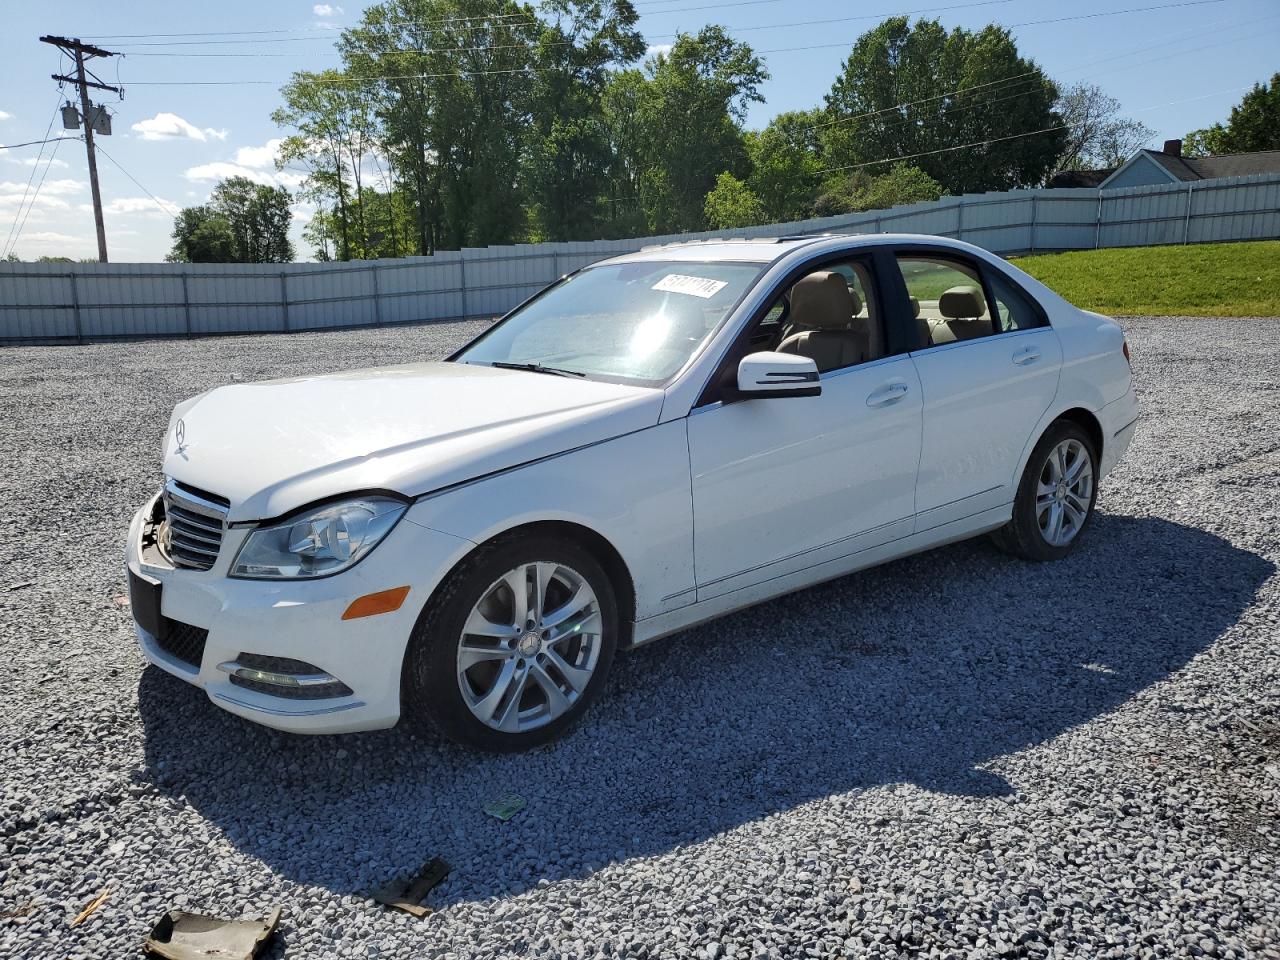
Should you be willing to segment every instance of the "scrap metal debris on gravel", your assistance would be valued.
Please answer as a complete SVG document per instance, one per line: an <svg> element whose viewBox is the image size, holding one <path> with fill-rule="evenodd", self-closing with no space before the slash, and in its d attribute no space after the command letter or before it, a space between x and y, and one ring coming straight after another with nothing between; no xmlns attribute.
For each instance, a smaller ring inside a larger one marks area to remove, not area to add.
<svg viewBox="0 0 1280 960"><path fill-rule="evenodd" d="M597 707L565 741L523 755L483 755L399 731L311 739L274 733L215 708L197 688L142 665L123 595L122 540L131 513L159 487L160 441L175 401L221 384L442 357L481 326L446 324L287 335L0 350L0 444L10 468L0 473L0 582L35 587L0 592L0 957L129 957L163 911L251 916L260 903L287 907L265 956L309 958L674 957L1276 957L1280 936L1280 575L1280 319L1126 319L1145 414L1128 457L1102 486L1097 515L1079 550L1059 564L1022 564L977 541L917 556L762 605L621 657ZM435 910L419 920L367 898L383 879L419 869L422 849L436 852L455 868L430 896ZM504 824L482 808L511 789L529 801L523 813ZM109 884L112 896L79 927L67 923Z"/></svg>

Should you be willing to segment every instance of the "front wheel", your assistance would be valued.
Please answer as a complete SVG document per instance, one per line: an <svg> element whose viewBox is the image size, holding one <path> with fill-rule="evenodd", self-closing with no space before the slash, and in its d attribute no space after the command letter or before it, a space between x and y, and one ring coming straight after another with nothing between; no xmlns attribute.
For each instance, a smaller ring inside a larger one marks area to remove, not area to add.
<svg viewBox="0 0 1280 960"><path fill-rule="evenodd" d="M1019 485L1010 522L991 535L996 544L1009 553L1035 562L1060 559L1073 550L1092 517L1097 493L1096 453L1091 439L1078 424L1060 419L1050 426L1033 451Z"/></svg>
<svg viewBox="0 0 1280 960"><path fill-rule="evenodd" d="M515 536L488 543L450 574L415 626L404 665L403 702L409 720L425 720L450 739L487 750L515 751L543 744L563 734L587 708L604 683L614 656L620 627L613 587L601 566L589 552L570 540L547 536Z"/></svg>

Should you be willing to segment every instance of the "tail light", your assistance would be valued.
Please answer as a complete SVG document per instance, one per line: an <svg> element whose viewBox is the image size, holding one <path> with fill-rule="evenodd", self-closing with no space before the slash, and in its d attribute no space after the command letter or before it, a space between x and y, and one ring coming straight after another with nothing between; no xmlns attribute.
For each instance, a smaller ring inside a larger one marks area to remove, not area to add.
<svg viewBox="0 0 1280 960"><path fill-rule="evenodd" d="M1131 367L1132 364L1129 346L1126 338L1123 342L1123 353L1125 358L1127 362Z"/></svg>

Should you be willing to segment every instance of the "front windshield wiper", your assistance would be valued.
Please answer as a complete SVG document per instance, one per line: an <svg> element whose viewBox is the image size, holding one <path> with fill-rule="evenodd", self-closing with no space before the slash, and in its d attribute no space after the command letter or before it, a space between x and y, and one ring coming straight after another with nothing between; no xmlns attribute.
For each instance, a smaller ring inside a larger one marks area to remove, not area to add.
<svg viewBox="0 0 1280 960"><path fill-rule="evenodd" d="M585 378L586 374L582 372L543 365L538 363L524 362L491 361L489 365L497 368L517 370L563 376L569 376L581 378Z"/></svg>

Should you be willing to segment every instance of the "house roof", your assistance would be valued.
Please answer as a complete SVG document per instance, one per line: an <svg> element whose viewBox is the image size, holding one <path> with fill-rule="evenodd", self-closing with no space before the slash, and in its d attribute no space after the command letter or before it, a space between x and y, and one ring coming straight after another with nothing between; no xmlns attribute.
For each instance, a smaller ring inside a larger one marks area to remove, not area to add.
<svg viewBox="0 0 1280 960"><path fill-rule="evenodd" d="M1198 180L1272 173L1280 173L1280 150L1254 152L1204 157L1184 157L1153 150L1142 150L1119 169L1123 169L1144 156L1157 165L1174 181L1189 182Z"/></svg>
<svg viewBox="0 0 1280 960"><path fill-rule="evenodd" d="M1098 187L1114 172L1116 168L1085 170L1067 170L1058 172L1047 181L1047 187L1052 189L1071 188L1087 188Z"/></svg>

